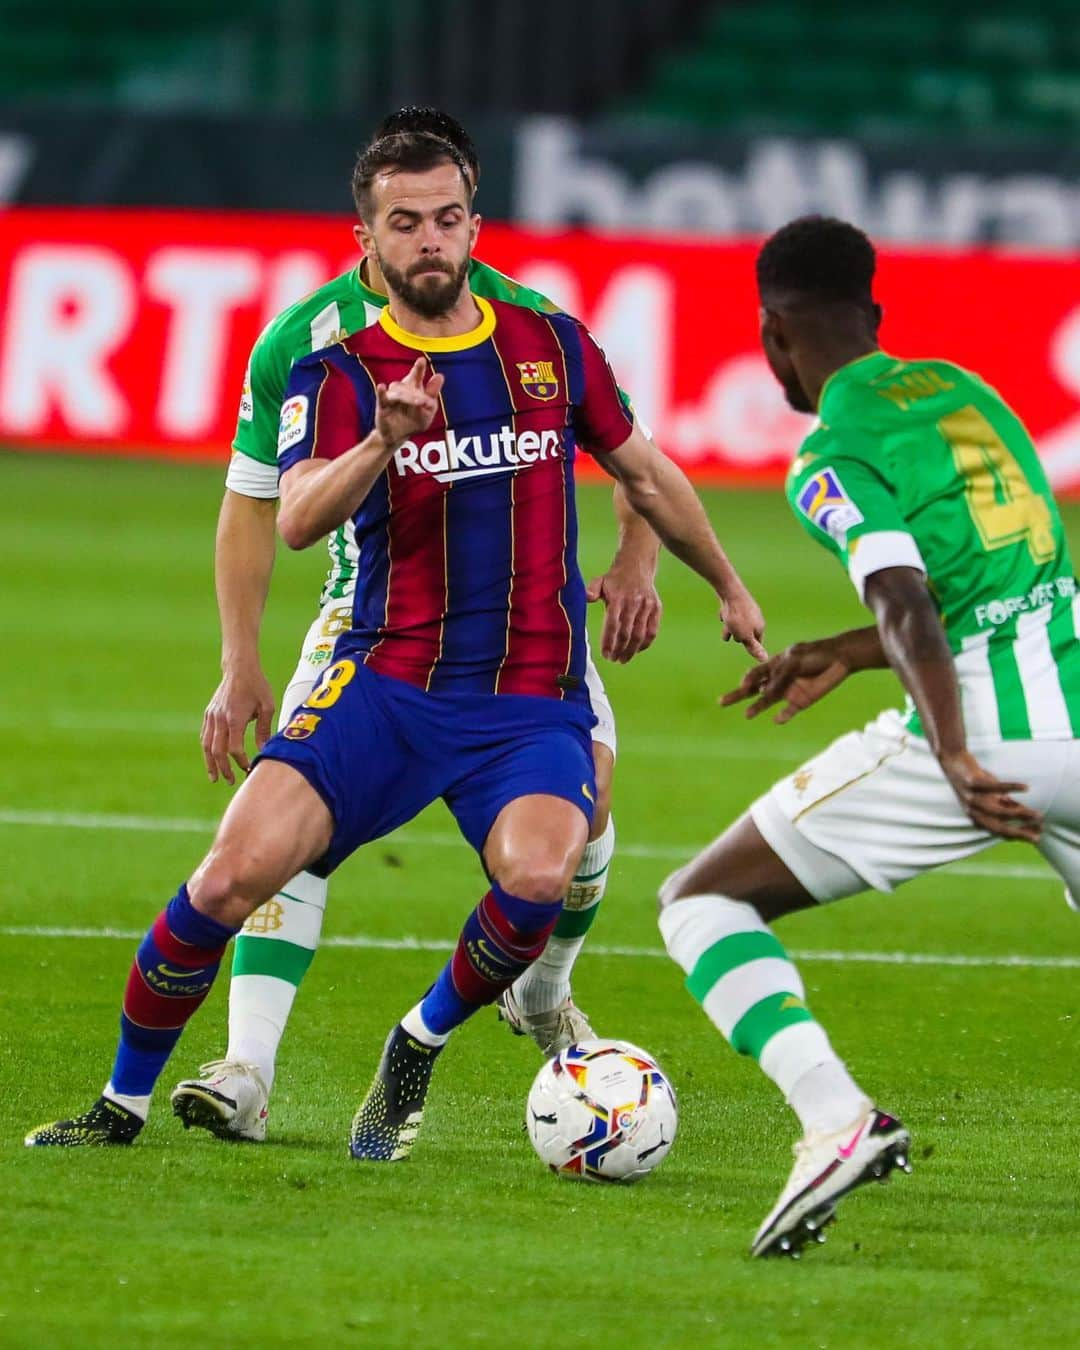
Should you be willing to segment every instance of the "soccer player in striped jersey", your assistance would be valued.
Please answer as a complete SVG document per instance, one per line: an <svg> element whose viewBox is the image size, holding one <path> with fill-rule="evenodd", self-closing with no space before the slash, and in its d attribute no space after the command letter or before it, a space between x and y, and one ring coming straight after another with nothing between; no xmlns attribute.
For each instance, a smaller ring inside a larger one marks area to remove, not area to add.
<svg viewBox="0 0 1080 1350"><path fill-rule="evenodd" d="M208 993L230 936L301 867L324 876L360 846L404 824L440 796L481 859L489 888L465 922L452 958L389 1035L372 1085L353 1122L349 1147L354 1158L385 1162L407 1158L419 1128L434 1062L452 1031L510 987L545 947L585 844L595 802L591 697L586 678L585 584L577 565L573 465L579 447L596 456L671 551L708 581L721 601L724 632L761 660L762 614L726 557L686 476L651 443L625 405L600 349L578 321L472 295L466 280L477 229L468 164L447 141L418 134L386 137L364 153L354 179L365 250L377 255L391 298L378 323L294 365L280 419L281 508L277 527L290 547L308 547L348 518L355 526L360 563L349 625L315 688L281 733L271 738L226 812L210 852L156 920L137 951L125 990L119 1044L109 1083L88 1111L30 1132L30 1147L130 1143L141 1129L153 1088L185 1025Z"/></svg>
<svg viewBox="0 0 1080 1350"><path fill-rule="evenodd" d="M843 737L766 793L706 851L664 883L659 923L670 953L686 972L689 990L737 1051L753 1056L796 1112L805 1131L789 1181L754 1239L754 1255L796 1251L831 1219L837 1200L855 1186L907 1163L909 1132L855 1083L805 1004L803 983L767 921L870 888L887 892L931 868L970 856L1005 838L1031 841L1064 879L1068 897L1080 897L1080 601L1060 516L1028 431L999 395L977 376L945 360L898 358L878 346L881 311L871 298L876 255L868 238L848 223L811 216L792 222L766 241L757 262L764 350L793 408L819 414L788 474L787 497L799 523L841 563L876 621L872 626L795 646L750 672L724 703L752 699L748 717L784 700L775 721L784 723L860 669L892 667L908 693L908 704Z"/></svg>
<svg viewBox="0 0 1080 1350"><path fill-rule="evenodd" d="M277 434L291 363L377 321L388 300L376 260L369 257L281 313L267 326L251 353L218 529L216 579L223 638L223 678L203 717L202 743L210 778L234 782L229 756L245 771L250 766L244 748L245 726L254 720L258 749L270 734L275 699L259 660L258 633L273 564L278 487ZM263 1140L277 1053L296 993L318 946L327 898L327 879L306 873L292 879L254 916L234 944L229 1000L229 1036L224 1058L203 1066L203 1079L185 1079L176 1092L204 1099L204 1085L212 1084L218 1111L205 1117L206 1127L224 1137ZM570 992L571 970L604 896L616 838L609 804L616 742L614 716L592 659L586 667L597 721L592 736L597 775L597 806L589 841L546 950L500 1002L500 1013L515 1030L531 1035L546 1056L593 1032ZM590 584L590 599L603 599L606 609L600 649L606 658L623 661L649 646L657 631L661 607L654 585L659 540L615 487L615 505L621 541L607 573ZM278 727L284 727L330 661L336 638L350 623L359 559L351 521L346 521L329 535L330 566L315 619L305 637L299 661L282 698ZM451 142L466 158L475 188L480 170L475 147L461 124L436 108L403 108L386 118L375 134L426 131ZM557 308L545 297L473 258L468 281L474 294L547 313Z"/></svg>

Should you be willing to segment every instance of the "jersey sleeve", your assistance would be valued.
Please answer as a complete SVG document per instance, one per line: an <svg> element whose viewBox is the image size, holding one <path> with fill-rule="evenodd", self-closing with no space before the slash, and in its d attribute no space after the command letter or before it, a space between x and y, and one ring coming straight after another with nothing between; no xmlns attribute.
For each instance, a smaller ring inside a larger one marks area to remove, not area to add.
<svg viewBox="0 0 1080 1350"><path fill-rule="evenodd" d="M269 328L260 337L252 350L245 373L233 446L233 452L226 478L226 487L242 495L263 498L274 498L278 495L277 440L278 421L285 390L289 366L287 355L274 340Z"/></svg>
<svg viewBox="0 0 1080 1350"><path fill-rule="evenodd" d="M885 478L863 458L835 454L815 458L814 465L797 480L790 493L792 506L810 535L839 555L860 598L864 599L866 581L874 572L893 566L905 566L927 571L919 549L902 514L896 497Z"/></svg>
<svg viewBox="0 0 1080 1350"><path fill-rule="evenodd" d="M299 461L312 458L329 459L337 458L365 438L371 428L371 417L362 410L353 381L336 365L326 358L304 359L294 365L290 374L280 412L277 447L278 469L283 474Z"/></svg>
<svg viewBox="0 0 1080 1350"><path fill-rule="evenodd" d="M632 406L623 398L604 353L585 327L578 323L581 344L583 384L582 397L575 407L574 427L582 447L595 455L613 451L625 443L633 430L634 416Z"/></svg>

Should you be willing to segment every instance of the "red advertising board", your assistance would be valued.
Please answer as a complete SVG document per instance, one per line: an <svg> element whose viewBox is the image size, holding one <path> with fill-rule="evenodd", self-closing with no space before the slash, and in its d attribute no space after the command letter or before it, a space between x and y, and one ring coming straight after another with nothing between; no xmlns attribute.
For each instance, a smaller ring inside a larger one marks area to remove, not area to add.
<svg viewBox="0 0 1080 1350"><path fill-rule="evenodd" d="M225 460L232 437L247 353L265 322L285 305L356 261L351 219L154 211L12 211L0 212L0 444ZM660 444L696 477L775 480L809 424L787 409L758 352L752 245L535 232L486 224L477 252L486 260L549 294L590 324ZM991 253L882 250L878 291L886 310L883 343L900 354L947 357L977 370L1005 394L1033 431L1052 478L1060 487L1080 487L1080 268L1068 260Z"/></svg>

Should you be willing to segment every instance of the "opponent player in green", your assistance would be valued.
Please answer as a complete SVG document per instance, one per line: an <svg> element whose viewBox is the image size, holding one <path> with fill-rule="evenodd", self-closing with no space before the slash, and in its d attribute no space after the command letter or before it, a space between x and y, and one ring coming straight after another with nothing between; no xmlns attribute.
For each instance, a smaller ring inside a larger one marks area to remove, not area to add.
<svg viewBox="0 0 1080 1350"><path fill-rule="evenodd" d="M278 422L290 368L295 360L377 321L388 299L376 260L369 257L278 315L259 337L250 358L217 533L216 582L223 637L223 678L203 717L202 743L210 779L235 780L229 757L246 773L245 728L254 720L257 747L270 735L275 700L258 655L259 628L273 565L278 484ZM172 1100L189 1121L228 1137L263 1140L278 1048L298 988L319 944L328 882L305 871L253 916L235 942L229 1000L229 1043L223 1059L204 1066L202 1078L180 1082ZM616 743L613 713L591 659L587 679L598 722L592 733L599 799L590 838L555 930L543 954L500 1000L500 1014L514 1029L532 1036L546 1056L593 1032L570 995L570 972L603 896L615 846L609 801ZM659 544L651 528L631 510L618 486L614 496L621 543L607 574L590 584L590 599L603 599L606 609L600 649L605 657L623 662L647 647L656 635L661 606L653 584ZM330 570L296 669L282 697L279 726L284 726L330 660L336 638L350 622L357 555L349 523L329 536ZM449 141L465 156L476 183L480 170L475 146L461 124L436 108L404 108L384 119L373 139L400 132L429 132ZM477 295L547 311L557 308L543 296L474 259L469 270L469 286Z"/></svg>
<svg viewBox="0 0 1080 1350"><path fill-rule="evenodd" d="M979 377L943 360L899 359L878 348L880 310L871 297L876 255L867 237L847 223L812 216L790 223L766 241L757 262L764 350L793 408L820 415L788 474L788 501L805 530L839 559L875 620L874 626L795 646L750 671L724 703L750 698L749 717L785 699L775 721L785 723L858 670L891 666L910 695L906 712L891 711L838 741L769 791L694 861L668 879L661 892L660 930L694 997L736 1050L755 1057L795 1110L805 1131L789 1181L754 1239L754 1255L796 1251L831 1220L837 1201L855 1186L908 1164L909 1132L857 1086L805 1005L803 982L766 922L871 887L885 892L931 868L972 855L1004 837L1031 841L1062 877L1069 897L1080 897L1080 600L1059 514L1030 437L1016 415Z"/></svg>

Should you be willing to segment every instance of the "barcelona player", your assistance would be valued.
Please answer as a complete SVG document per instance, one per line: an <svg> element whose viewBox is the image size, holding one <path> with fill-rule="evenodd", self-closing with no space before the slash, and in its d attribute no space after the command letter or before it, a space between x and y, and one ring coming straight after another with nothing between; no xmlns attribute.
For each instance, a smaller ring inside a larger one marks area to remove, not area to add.
<svg viewBox="0 0 1080 1350"><path fill-rule="evenodd" d="M700 856L670 878L662 890L660 926L670 953L686 972L690 991L736 1050L754 1057L794 1109L804 1130L791 1176L753 1241L754 1255L796 1252L831 1220L838 1200L856 1186L908 1164L909 1131L856 1084L806 1005L800 976L767 924L774 918L872 888L886 892L931 868L970 856L1005 838L1033 842L1065 881L1068 897L1080 897L1080 604L1061 519L1029 434L1001 397L978 377L945 360L897 358L879 346L880 309L873 300L874 249L862 232L841 221L809 216L784 226L764 244L757 261L764 350L792 406L820 417L791 467L786 493L797 521L843 565L875 622L869 627L797 645L750 672L724 702L752 699L748 716L786 700L776 719L783 724L860 669L892 667L909 695L906 710L886 712L860 732L847 734L765 794Z"/></svg>
<svg viewBox="0 0 1080 1350"><path fill-rule="evenodd" d="M466 279L478 229L467 162L446 141L416 133L381 139L359 160L355 181L365 249L377 257L391 297L377 323L294 365L280 419L281 535L291 547L307 547L349 518L355 526L360 565L350 624L315 688L281 733L272 738L226 812L210 852L156 920L139 948L126 986L117 1055L106 1090L86 1112L30 1132L29 1146L129 1143L142 1128L153 1087L183 1029L210 989L226 945L250 913L302 867L326 875L356 848L404 823L440 796L481 858L489 887L465 923L450 961L390 1032L371 1088L354 1119L349 1148L358 1160L393 1161L408 1157L420 1126L433 1065L454 1028L506 990L544 948L587 838L596 793L589 733L594 719L586 677L585 586L576 562L573 462L579 446L597 457L669 548L710 583L721 601L725 633L762 659L763 616L724 553L687 478L641 433L592 337L573 319L473 296Z"/></svg>
<svg viewBox="0 0 1080 1350"><path fill-rule="evenodd" d="M388 300L376 258L370 255L278 315L261 334L250 356L218 528L215 567L223 643L223 677L203 717L202 744L210 777L234 781L230 758L245 772L250 766L244 748L245 725L255 721L257 748L269 737L275 701L259 659L258 634L273 562L278 485L277 442L279 416L292 361L375 322ZM255 913L234 943L229 994L229 1037L224 1057L203 1066L202 1076L179 1083L173 1104L220 1137L259 1141L265 1137L278 1050L296 995L319 942L327 897L328 881L305 870ZM571 996L570 972L603 900L615 846L615 828L609 807L616 745L615 720L597 669L590 659L586 672L596 724L591 731L598 797L589 840L567 894L563 910L542 955L499 1000L500 1013L514 1029L532 1037L546 1056L594 1032ZM609 659L624 661L649 646L657 631L661 607L654 583L659 542L653 532L629 507L619 485L614 488L620 545L604 576L591 583L588 594L606 605L600 651ZM306 633L298 663L282 698L278 728L285 726L331 658L335 640L351 621L358 559L351 521L345 521L328 538L330 565L316 616ZM438 108L407 106L385 118L375 136L412 131L428 132L451 142L466 158L474 188L481 173L475 146L462 125ZM555 305L474 257L468 268L472 293L549 313Z"/></svg>

